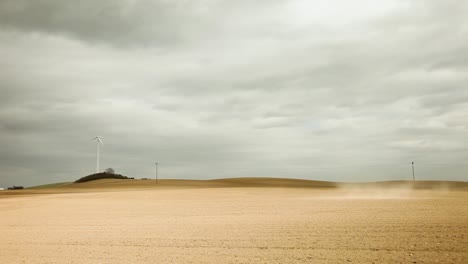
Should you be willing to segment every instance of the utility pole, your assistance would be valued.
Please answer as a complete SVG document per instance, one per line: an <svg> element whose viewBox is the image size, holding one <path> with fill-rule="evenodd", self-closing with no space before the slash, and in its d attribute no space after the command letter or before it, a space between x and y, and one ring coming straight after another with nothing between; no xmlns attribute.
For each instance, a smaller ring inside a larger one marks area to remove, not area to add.
<svg viewBox="0 0 468 264"><path fill-rule="evenodd" d="M413 178L413 182L415 182L415 178L414 167L414 162L412 162L412 168Z"/></svg>
<svg viewBox="0 0 468 264"><path fill-rule="evenodd" d="M156 167L155 176L156 174L156 183L158 183L158 163L155 163Z"/></svg>

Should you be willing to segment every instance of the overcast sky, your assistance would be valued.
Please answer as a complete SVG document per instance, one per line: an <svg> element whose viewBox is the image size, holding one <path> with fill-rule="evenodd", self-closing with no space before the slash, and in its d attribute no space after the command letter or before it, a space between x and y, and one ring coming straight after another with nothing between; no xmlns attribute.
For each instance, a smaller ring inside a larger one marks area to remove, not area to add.
<svg viewBox="0 0 468 264"><path fill-rule="evenodd" d="M96 144L91 138L102 135L105 144L101 149L101 168L113 167L117 173L135 177L154 177L154 162L160 162L160 177L205 179L231 177L285 177L337 181L367 181L411 179L411 161L415 162L417 179L468 180L468 9L468 0L411 0L223 1L208 0L188 1L111 0L107 1L15 0L0 0L0 187L73 181L96 170Z"/></svg>

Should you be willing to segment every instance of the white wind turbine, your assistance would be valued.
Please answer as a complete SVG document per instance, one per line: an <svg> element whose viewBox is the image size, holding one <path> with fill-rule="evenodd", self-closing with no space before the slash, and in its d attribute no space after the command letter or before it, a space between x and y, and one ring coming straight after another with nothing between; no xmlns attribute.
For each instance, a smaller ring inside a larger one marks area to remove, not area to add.
<svg viewBox="0 0 468 264"><path fill-rule="evenodd" d="M97 158L96 173L100 172L99 171L99 162L100 146L101 144L104 145L102 139L102 137L98 136L97 136L91 140L96 140L97 144Z"/></svg>

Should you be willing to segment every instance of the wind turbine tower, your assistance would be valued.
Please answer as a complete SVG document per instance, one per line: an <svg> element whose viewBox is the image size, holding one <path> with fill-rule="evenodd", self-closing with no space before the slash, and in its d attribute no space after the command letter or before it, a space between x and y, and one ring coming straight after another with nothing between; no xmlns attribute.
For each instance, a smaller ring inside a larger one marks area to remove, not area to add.
<svg viewBox="0 0 468 264"><path fill-rule="evenodd" d="M91 140L96 140L97 144L97 160L96 169L96 173L99 173L99 166L100 150L100 146L101 144L104 145L102 139L102 137L98 136L94 138Z"/></svg>

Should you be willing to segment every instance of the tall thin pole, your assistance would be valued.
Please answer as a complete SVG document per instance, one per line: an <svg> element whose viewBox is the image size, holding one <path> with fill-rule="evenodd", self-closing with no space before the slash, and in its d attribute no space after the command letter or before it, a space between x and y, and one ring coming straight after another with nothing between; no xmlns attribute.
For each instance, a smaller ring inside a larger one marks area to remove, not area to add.
<svg viewBox="0 0 468 264"><path fill-rule="evenodd" d="M100 143L98 139L97 141L97 158L96 173L100 172L99 171L99 155L100 145L99 147Z"/></svg>
<svg viewBox="0 0 468 264"><path fill-rule="evenodd" d="M413 178L413 182L415 182L415 178L414 167L414 162L412 162L412 168Z"/></svg>
<svg viewBox="0 0 468 264"><path fill-rule="evenodd" d="M155 163L156 167L155 176L156 174L156 183L158 183L158 163Z"/></svg>
<svg viewBox="0 0 468 264"><path fill-rule="evenodd" d="M99 168L100 152L100 144L103 144L102 139L102 138L98 136L94 138L91 140L96 140L97 146L97 152L96 169L96 173L99 173Z"/></svg>

